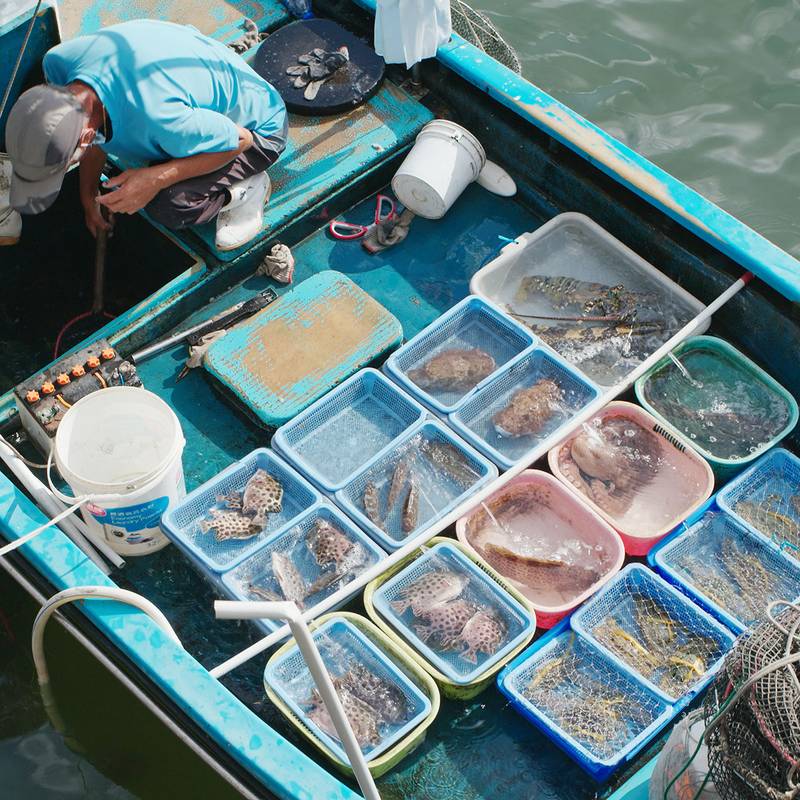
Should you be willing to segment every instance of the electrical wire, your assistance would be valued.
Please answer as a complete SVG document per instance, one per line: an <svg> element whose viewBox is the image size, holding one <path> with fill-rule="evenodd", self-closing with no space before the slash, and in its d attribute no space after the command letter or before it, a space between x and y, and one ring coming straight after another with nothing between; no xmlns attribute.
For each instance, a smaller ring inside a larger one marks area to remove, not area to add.
<svg viewBox="0 0 800 800"><path fill-rule="evenodd" d="M7 439L2 442L12 451L15 456L27 466L34 469L47 469L47 463L36 463L31 461L22 455L18 449L11 444Z"/></svg>

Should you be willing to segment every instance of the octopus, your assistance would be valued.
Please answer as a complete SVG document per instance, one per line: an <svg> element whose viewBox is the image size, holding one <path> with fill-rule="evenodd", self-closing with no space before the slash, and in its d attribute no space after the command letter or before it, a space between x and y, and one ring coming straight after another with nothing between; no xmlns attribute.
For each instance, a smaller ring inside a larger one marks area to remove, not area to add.
<svg viewBox="0 0 800 800"><path fill-rule="evenodd" d="M529 387L520 389L512 395L507 405L493 416L492 422L498 435L505 438L516 438L538 433L558 409L563 399L563 391L553 380L541 379Z"/></svg>
<svg viewBox="0 0 800 800"><path fill-rule="evenodd" d="M601 509L613 517L619 517L625 514L632 504L636 492L654 480L659 468L661 446L657 437L631 419L623 416L612 416L585 427L583 431L561 447L558 456L559 469L567 480Z"/></svg>
<svg viewBox="0 0 800 800"><path fill-rule="evenodd" d="M407 371L408 378L421 388L431 390L458 391L467 391L473 388L496 369L495 359L483 350L476 348L464 349L452 348L440 352L432 357L418 368Z"/></svg>

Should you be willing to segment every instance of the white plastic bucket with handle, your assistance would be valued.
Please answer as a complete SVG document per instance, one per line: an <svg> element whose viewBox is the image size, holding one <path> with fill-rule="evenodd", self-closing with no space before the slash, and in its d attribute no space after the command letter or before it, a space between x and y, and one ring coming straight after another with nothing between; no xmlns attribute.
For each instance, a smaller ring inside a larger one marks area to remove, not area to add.
<svg viewBox="0 0 800 800"><path fill-rule="evenodd" d="M486 162L486 155L484 149L476 137L462 126L447 120L434 120L426 125L418 135L415 144L392 179L392 188L399 201L416 215L430 219L441 219L469 184L477 179Z"/></svg>
<svg viewBox="0 0 800 800"><path fill-rule="evenodd" d="M182 454L185 443L179 421L170 407L156 395L142 388L113 387L87 395L72 406L63 417L56 434L53 455L58 470L77 498L92 496L82 508L82 515L92 531L105 538L116 552L124 556L144 555L162 549L169 541L160 528L160 517L168 507L185 496Z"/></svg>

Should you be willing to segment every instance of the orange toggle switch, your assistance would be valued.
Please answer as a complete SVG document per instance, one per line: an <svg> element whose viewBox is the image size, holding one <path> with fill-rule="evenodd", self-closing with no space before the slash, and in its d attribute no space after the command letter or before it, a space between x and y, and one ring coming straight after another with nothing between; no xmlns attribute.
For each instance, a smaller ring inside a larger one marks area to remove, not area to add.
<svg viewBox="0 0 800 800"><path fill-rule="evenodd" d="M64 386L70 383L70 376L65 373L60 373L56 379L56 383L60 386Z"/></svg>
<svg viewBox="0 0 800 800"><path fill-rule="evenodd" d="M100 366L100 359L96 356L90 356L86 362L86 366L89 370L95 369Z"/></svg>
<svg viewBox="0 0 800 800"><path fill-rule="evenodd" d="M85 375L85 370L83 366L79 364L74 366L71 371L72 377L77 378L81 377L81 376Z"/></svg>
<svg viewBox="0 0 800 800"><path fill-rule="evenodd" d="M44 395L52 395L55 391L55 387L53 383L49 381L47 381L42 384L41 389L41 393Z"/></svg>
<svg viewBox="0 0 800 800"><path fill-rule="evenodd" d="M34 390L29 390L26 394L26 400L29 404L33 404L39 401L40 397L39 393Z"/></svg>
<svg viewBox="0 0 800 800"><path fill-rule="evenodd" d="M105 361L111 360L115 358L115 351L111 348L106 348L101 351L101 358Z"/></svg>

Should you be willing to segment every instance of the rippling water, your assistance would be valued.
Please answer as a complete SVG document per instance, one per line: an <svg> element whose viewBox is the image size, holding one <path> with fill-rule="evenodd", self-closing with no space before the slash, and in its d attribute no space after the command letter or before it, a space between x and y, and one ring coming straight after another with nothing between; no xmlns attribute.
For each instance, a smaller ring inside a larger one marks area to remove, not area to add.
<svg viewBox="0 0 800 800"><path fill-rule="evenodd" d="M733 214L795 256L800 256L800 4L796 0L513 0L474 0L474 5L485 10L518 53L528 79Z"/></svg>

